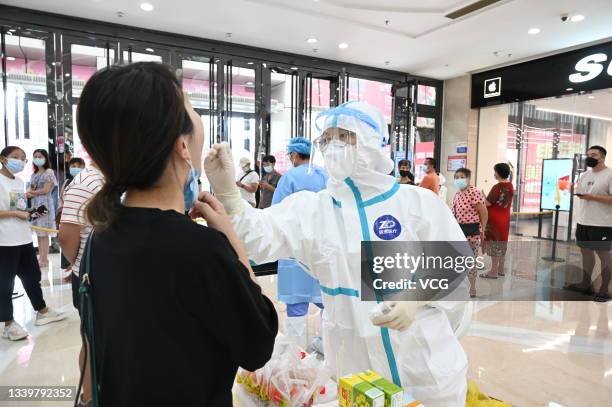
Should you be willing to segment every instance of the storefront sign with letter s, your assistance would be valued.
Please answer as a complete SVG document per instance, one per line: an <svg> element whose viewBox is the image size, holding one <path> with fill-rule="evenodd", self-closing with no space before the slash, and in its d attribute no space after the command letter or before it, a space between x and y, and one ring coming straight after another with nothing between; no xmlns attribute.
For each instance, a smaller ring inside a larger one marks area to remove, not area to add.
<svg viewBox="0 0 612 407"><path fill-rule="evenodd" d="M604 53L596 53L591 55L590 55L583 58L578 61L575 66L576 73L569 75L569 80L573 83L582 83L587 82L599 76L605 70L605 64L608 59L608 55ZM612 76L612 58L607 67L607 75Z"/></svg>

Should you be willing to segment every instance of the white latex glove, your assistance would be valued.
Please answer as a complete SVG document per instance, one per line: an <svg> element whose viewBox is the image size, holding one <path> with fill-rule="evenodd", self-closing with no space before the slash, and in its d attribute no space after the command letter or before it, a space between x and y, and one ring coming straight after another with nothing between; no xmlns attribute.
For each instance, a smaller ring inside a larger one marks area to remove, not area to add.
<svg viewBox="0 0 612 407"><path fill-rule="evenodd" d="M414 320L418 310L424 303L417 301L395 301L393 302L385 302L383 307L386 311L383 309L383 311L371 316L371 320L374 325L402 331L408 328Z"/></svg>
<svg viewBox="0 0 612 407"><path fill-rule="evenodd" d="M216 198L222 203L228 215L234 215L242 213L244 209L244 203L241 197L240 192L236 184L234 165L230 148L228 142L224 142L220 144L214 144L208 154L204 161L204 171L209 181Z"/></svg>

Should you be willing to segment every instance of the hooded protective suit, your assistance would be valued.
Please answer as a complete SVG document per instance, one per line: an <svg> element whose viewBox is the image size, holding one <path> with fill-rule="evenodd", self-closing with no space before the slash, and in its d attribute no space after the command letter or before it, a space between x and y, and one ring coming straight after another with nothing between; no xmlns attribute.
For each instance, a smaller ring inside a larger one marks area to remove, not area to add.
<svg viewBox="0 0 612 407"><path fill-rule="evenodd" d="M466 329L470 314L463 302L437 302L418 309L414 321L409 328L401 332L373 325L367 314L377 303L360 301L360 241L390 240L423 241L464 241L465 237L447 206L431 191L408 185L399 185L390 174L394 164L380 148L387 137L387 125L382 114L363 102L349 102L318 115L317 124L321 131L332 128L342 128L356 134L356 145L341 147L330 144L323 153L325 167L330 177L327 189L316 193L304 191L289 196L279 204L263 210L257 210L238 200L231 186L232 173L231 157L226 147L219 147L205 161L205 168L214 191L232 218L233 225L246 246L250 258L258 264L291 257L304 264L320 283L325 308L322 324L326 364L339 376L372 369L410 391L428 407L456 407L465 405L467 386L467 358L455 334ZM391 218L396 223L392 230L387 230ZM465 292L460 298L468 299L467 288L463 287Z"/></svg>

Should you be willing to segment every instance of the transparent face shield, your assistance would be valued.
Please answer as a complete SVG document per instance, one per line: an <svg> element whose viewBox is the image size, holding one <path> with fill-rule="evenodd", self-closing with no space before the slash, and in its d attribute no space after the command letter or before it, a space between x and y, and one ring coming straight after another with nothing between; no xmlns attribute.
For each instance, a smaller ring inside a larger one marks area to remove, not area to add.
<svg viewBox="0 0 612 407"><path fill-rule="evenodd" d="M314 154L320 154L323 158L325 168L331 178L337 181L341 182L350 177L356 169L358 156L357 150L358 146L358 139L356 133L346 129L337 127L332 127L325 130L321 136L314 140L313 145L317 150Z"/></svg>
<svg viewBox="0 0 612 407"><path fill-rule="evenodd" d="M332 179L341 182L355 173L375 172L382 172L387 174L393 169L393 162L382 152L382 146L388 140L387 126L383 116L377 109L363 102L347 102L347 103L323 112L318 115L315 124L321 135L313 143L313 151L311 155L316 154L322 156L325 168Z"/></svg>

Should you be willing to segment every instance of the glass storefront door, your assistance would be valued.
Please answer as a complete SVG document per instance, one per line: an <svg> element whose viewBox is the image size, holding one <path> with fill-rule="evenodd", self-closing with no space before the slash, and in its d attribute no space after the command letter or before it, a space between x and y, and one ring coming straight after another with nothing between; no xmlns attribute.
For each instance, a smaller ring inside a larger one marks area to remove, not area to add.
<svg viewBox="0 0 612 407"><path fill-rule="evenodd" d="M47 64L51 65L52 61L47 62L47 47L52 47L53 43L45 33L13 28L5 29L2 37L6 51L5 58L6 91L1 99L0 106L4 119L2 125L0 148L9 145L16 145L24 150L30 163L34 150L40 149L50 150L50 137L48 125L48 119L49 113L47 99ZM26 165L24 171L19 175L28 183L34 168L30 165Z"/></svg>
<svg viewBox="0 0 612 407"><path fill-rule="evenodd" d="M572 158L577 154L584 154L588 145L600 143L606 146L610 123L606 118L612 117L612 111L605 117L605 108L601 103L608 101L608 90L584 94L570 95L558 98L542 99L481 109L479 150L488 152L479 154L478 186L487 192L494 183L492 179L493 165L499 162L508 163L512 170L512 179L515 189L515 195L511 225L512 233L519 236L551 238L553 234L553 213L540 208L543 159ZM571 212L560 212L558 233L560 240L572 237L575 223ZM573 207L580 202L574 201ZM596 103L598 96L600 101Z"/></svg>
<svg viewBox="0 0 612 407"><path fill-rule="evenodd" d="M66 89L70 89L71 93L71 105L72 119L66 125L65 137L66 151L71 152L73 157L79 157L85 160L86 164L89 165L91 161L80 140L76 123L76 112L79 98L84 87L89 78L100 69L105 68L117 62L117 47L116 43L101 42L95 42L90 40L74 38L68 42L70 49L70 72L65 79Z"/></svg>
<svg viewBox="0 0 612 407"><path fill-rule="evenodd" d="M251 160L251 168L253 169L256 162L255 123L255 69L242 66L235 61L229 61L225 66L225 84L224 88L226 92L224 98L225 104L222 117L223 123L223 139L229 142L232 150L235 167L238 170L240 158L246 157Z"/></svg>
<svg viewBox="0 0 612 407"><path fill-rule="evenodd" d="M286 147L291 138L299 136L312 140L319 136L316 126L316 118L318 114L331 106L332 79L326 76L278 67L273 67L271 71L271 110L270 153L276 157L276 170L284 174L291 166L287 158ZM312 159L313 163L320 166L324 165L321 157L316 151Z"/></svg>
<svg viewBox="0 0 612 407"><path fill-rule="evenodd" d="M195 55L179 54L178 57L180 78L182 82L183 91L202 120L204 131L204 138L202 162L210 148L215 141L217 118L216 111L216 82L215 77L216 69L216 65L213 58ZM210 190L210 186L206 177L201 177L202 186L202 190Z"/></svg>
<svg viewBox="0 0 612 407"><path fill-rule="evenodd" d="M170 63L169 51L165 49L155 48L154 47L140 44L126 43L121 42L122 54L122 62L125 64L139 62L159 62Z"/></svg>

